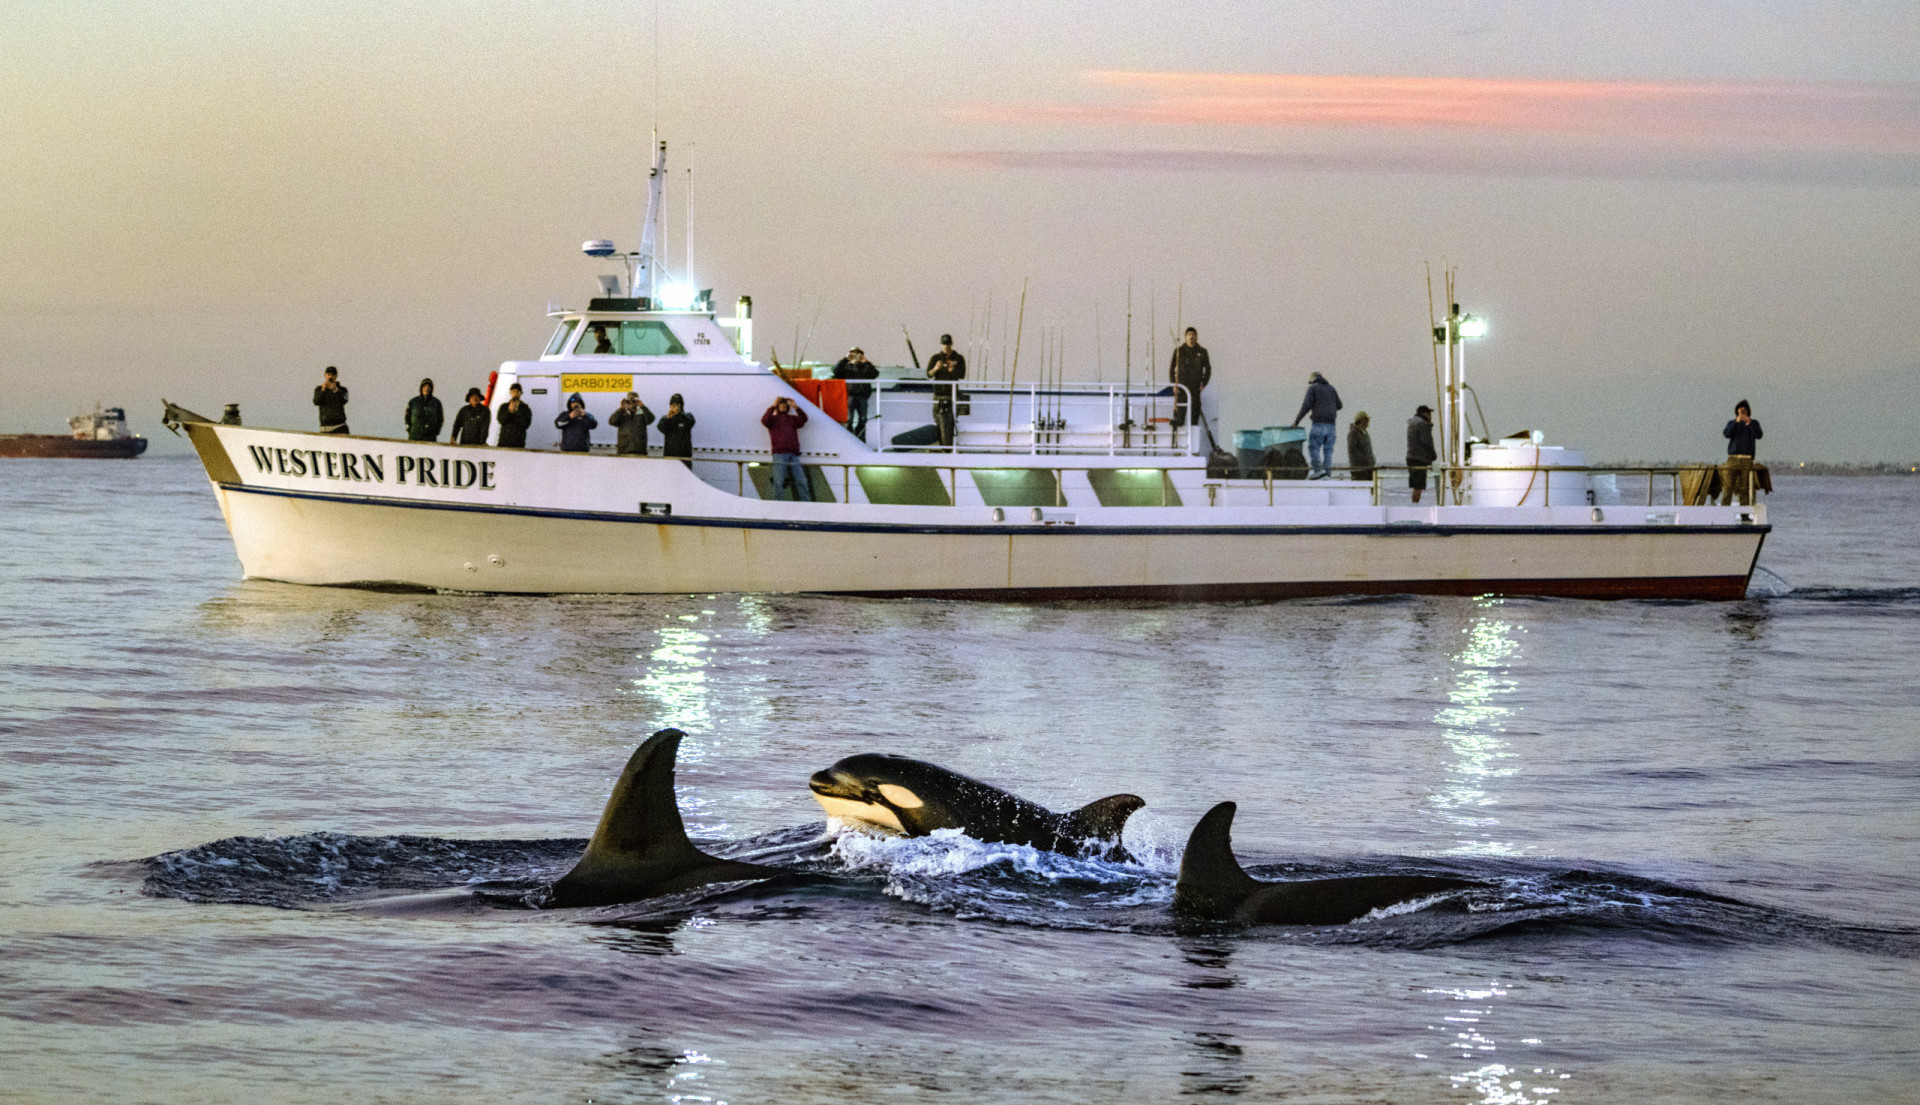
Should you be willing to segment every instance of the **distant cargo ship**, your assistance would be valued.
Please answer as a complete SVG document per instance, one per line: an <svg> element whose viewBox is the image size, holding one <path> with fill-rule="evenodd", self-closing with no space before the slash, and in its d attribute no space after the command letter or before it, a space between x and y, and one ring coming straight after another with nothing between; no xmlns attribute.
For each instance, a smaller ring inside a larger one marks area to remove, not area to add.
<svg viewBox="0 0 1920 1105"><path fill-rule="evenodd" d="M129 433L123 407L97 408L93 412L80 414L70 419L71 433L67 435L47 434L18 434L0 435L0 458L21 458L25 457L123 459L139 456L147 449L148 441L143 437Z"/></svg>

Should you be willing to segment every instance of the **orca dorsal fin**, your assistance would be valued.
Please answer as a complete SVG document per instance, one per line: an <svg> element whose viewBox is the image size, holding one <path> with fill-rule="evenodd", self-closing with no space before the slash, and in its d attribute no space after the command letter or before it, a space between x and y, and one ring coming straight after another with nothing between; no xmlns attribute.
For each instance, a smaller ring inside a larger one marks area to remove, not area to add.
<svg viewBox="0 0 1920 1105"><path fill-rule="evenodd" d="M1136 795L1123 793L1098 799L1066 815L1065 824L1066 834L1076 839L1118 842L1130 815L1145 805L1145 801Z"/></svg>
<svg viewBox="0 0 1920 1105"><path fill-rule="evenodd" d="M605 904L642 899L713 882L763 878L777 873L774 869L715 858L695 848L687 836L674 794L674 774L678 745L685 734L676 728L657 731L633 753L612 791L590 842L575 867L551 887L550 904L562 907Z"/></svg>
<svg viewBox="0 0 1920 1105"><path fill-rule="evenodd" d="M1231 828L1237 806L1230 801L1217 804L1201 819L1192 832L1183 855L1172 906L1176 913L1206 919L1227 919L1261 884L1242 869L1232 853Z"/></svg>

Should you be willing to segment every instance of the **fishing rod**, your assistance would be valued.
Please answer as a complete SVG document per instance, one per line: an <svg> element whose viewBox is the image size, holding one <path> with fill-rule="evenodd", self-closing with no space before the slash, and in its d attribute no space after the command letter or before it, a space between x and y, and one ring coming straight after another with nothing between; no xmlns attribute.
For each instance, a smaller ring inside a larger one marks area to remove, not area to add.
<svg viewBox="0 0 1920 1105"><path fill-rule="evenodd" d="M1010 440L1013 406L1013 388L1017 383L1017 373L1024 327L1024 312L1027 295L1028 279L1023 277L1023 282L1011 372L1008 378L1009 395L1006 431Z"/></svg>

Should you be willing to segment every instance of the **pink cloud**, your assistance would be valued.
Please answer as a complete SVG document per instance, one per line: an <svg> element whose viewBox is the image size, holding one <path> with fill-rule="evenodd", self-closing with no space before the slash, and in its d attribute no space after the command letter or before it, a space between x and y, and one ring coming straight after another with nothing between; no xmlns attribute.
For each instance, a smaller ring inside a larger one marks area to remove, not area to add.
<svg viewBox="0 0 1920 1105"><path fill-rule="evenodd" d="M964 106L948 112L957 122L1071 133L1096 128L1104 134L1253 131L1275 149L1178 149L1164 146L1132 151L980 151L952 155L968 163L1071 167L1107 157L1137 167L1196 158L1245 167L1444 165L1498 172L1592 172L1623 164L1628 172L1758 173L1912 179L1920 165L1920 85L1851 83L1585 81L1094 71L1081 76L1108 95L1082 102ZM1821 170L1821 158L1838 159Z"/></svg>

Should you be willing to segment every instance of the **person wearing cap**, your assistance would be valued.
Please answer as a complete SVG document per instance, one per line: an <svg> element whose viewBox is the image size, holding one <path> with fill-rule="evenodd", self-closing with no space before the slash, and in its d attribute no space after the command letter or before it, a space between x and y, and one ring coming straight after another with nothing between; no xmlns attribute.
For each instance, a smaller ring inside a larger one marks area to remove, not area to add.
<svg viewBox="0 0 1920 1105"><path fill-rule="evenodd" d="M853 347L833 368L833 378L851 381L847 384L848 416L846 424L849 431L864 441L870 399L873 392L873 386L865 381L878 378L878 368L871 363L859 347Z"/></svg>
<svg viewBox="0 0 1920 1105"><path fill-rule="evenodd" d="M940 434L940 444L944 447L952 447L956 436L955 405L959 390L956 382L966 377L966 362L964 356L954 349L951 334L942 334L941 349L929 359L925 370L928 378L936 382L934 408L934 418Z"/></svg>
<svg viewBox="0 0 1920 1105"><path fill-rule="evenodd" d="M657 422L663 438L663 456L678 458L690 469L692 453L691 431L695 424L695 417L685 411L682 394L676 393L670 397L668 413Z"/></svg>
<svg viewBox="0 0 1920 1105"><path fill-rule="evenodd" d="M1192 403L1192 424L1203 424L1205 420L1201 408L1201 396L1211 377L1210 357L1207 349L1199 344L1196 329L1188 326L1185 331L1183 343L1175 348L1169 366L1169 382L1179 386L1175 393L1174 425L1188 425L1188 400Z"/></svg>
<svg viewBox="0 0 1920 1105"><path fill-rule="evenodd" d="M800 460L799 429L809 421L806 411L795 405L789 397L781 396L764 412L761 422L769 431L770 451L773 455L772 490L774 500L780 499L783 487L790 490L794 501L812 501L810 480Z"/></svg>
<svg viewBox="0 0 1920 1105"><path fill-rule="evenodd" d="M1428 469L1438 456L1433 439L1431 418L1432 408L1421 404L1407 424L1407 443L1406 464L1408 471L1408 480L1413 502L1418 503L1427 484Z"/></svg>
<svg viewBox="0 0 1920 1105"><path fill-rule="evenodd" d="M347 387L338 383L338 369L330 364L324 371L323 383L314 389L313 402L318 411L320 433L349 434L345 409L348 400Z"/></svg>
<svg viewBox="0 0 1920 1105"><path fill-rule="evenodd" d="M421 381L418 394L409 401L405 414L405 423L409 441L435 441L445 419L441 403L433 394L434 385L429 377Z"/></svg>
<svg viewBox="0 0 1920 1105"><path fill-rule="evenodd" d="M591 444L590 432L598 426L597 419L586 410L583 396L577 392L569 396L566 411L556 418L555 425L561 432L561 451L577 453L589 453Z"/></svg>
<svg viewBox="0 0 1920 1105"><path fill-rule="evenodd" d="M1730 505L1736 495L1741 506L1752 505L1756 443L1764 435L1760 423L1752 418L1751 407L1747 400L1741 399L1736 405L1734 418L1726 424L1722 434L1728 441L1728 457L1722 472L1722 491L1720 506Z"/></svg>
<svg viewBox="0 0 1920 1105"><path fill-rule="evenodd" d="M464 445L485 445L491 421L491 416L485 405L484 393L476 387L470 387L466 394L464 404L455 416L450 437L453 443Z"/></svg>
<svg viewBox="0 0 1920 1105"><path fill-rule="evenodd" d="M514 448L526 448L526 435L532 420L531 407L522 400L522 386L516 382L509 387L510 399L498 408L495 418L500 428L496 443L497 447Z"/></svg>
<svg viewBox="0 0 1920 1105"><path fill-rule="evenodd" d="M616 455L647 456L649 451L648 428L655 420L655 416L640 399L636 392L629 391L623 399L618 409L610 415L608 424L617 428Z"/></svg>
<svg viewBox="0 0 1920 1105"><path fill-rule="evenodd" d="M1336 437L1335 423L1342 404L1337 392L1320 372L1310 372L1309 386L1301 407L1291 425L1297 427L1301 418L1310 416L1310 429L1307 442L1307 451L1309 463L1309 480L1330 478L1333 448Z"/></svg>
<svg viewBox="0 0 1920 1105"><path fill-rule="evenodd" d="M1369 431L1370 417L1364 410L1356 414L1350 424L1347 440L1347 448L1349 463L1349 479L1366 482L1372 481L1376 462Z"/></svg>

